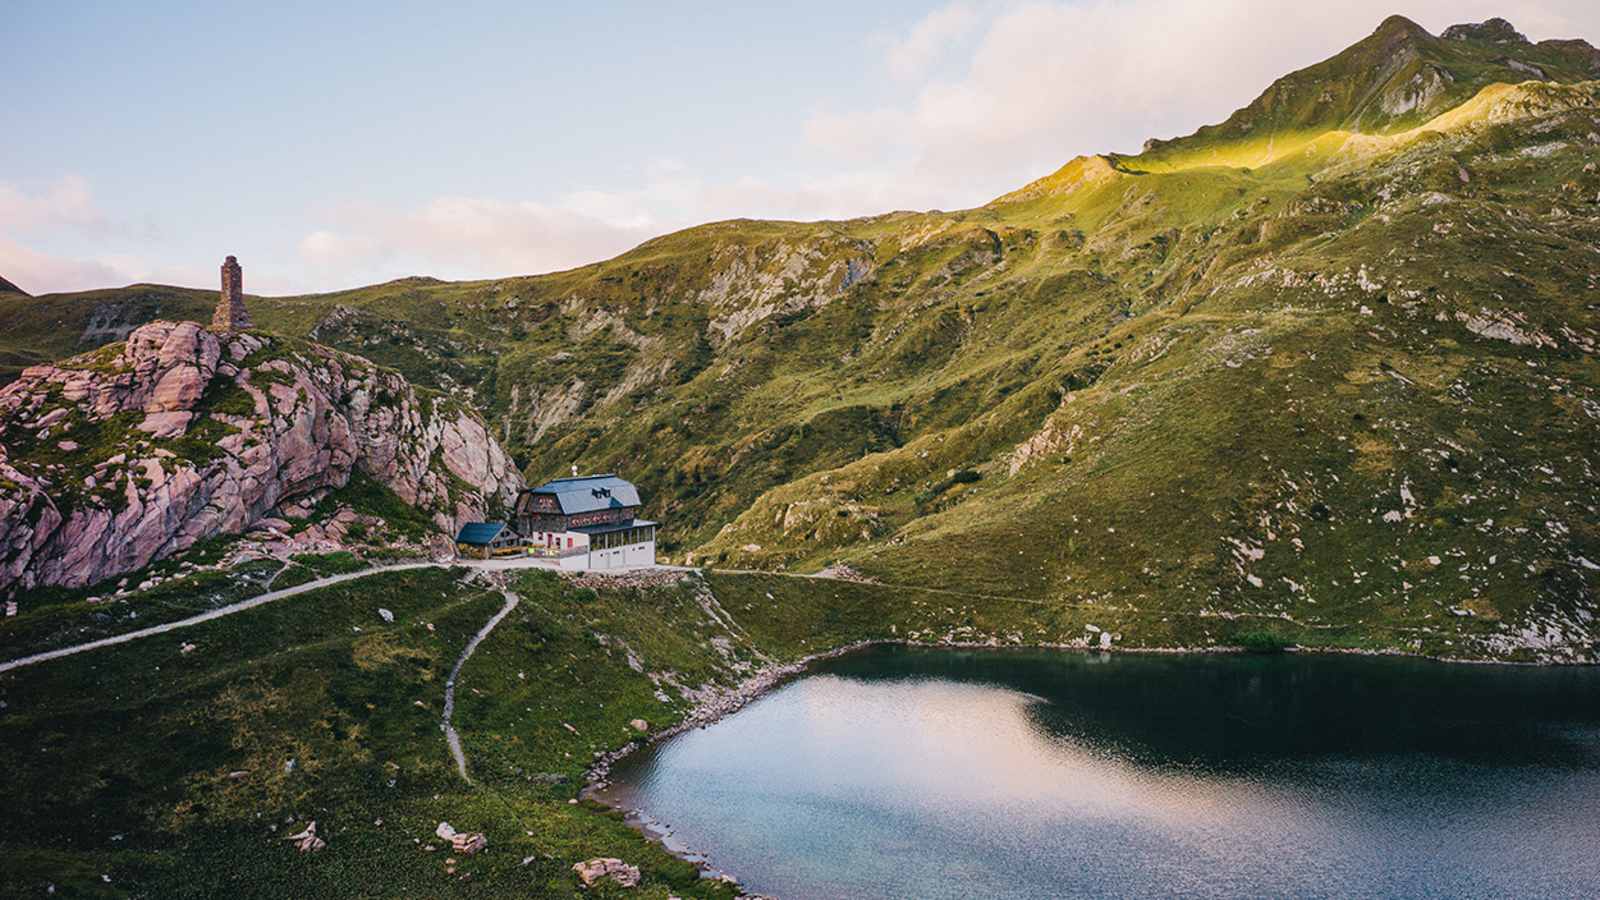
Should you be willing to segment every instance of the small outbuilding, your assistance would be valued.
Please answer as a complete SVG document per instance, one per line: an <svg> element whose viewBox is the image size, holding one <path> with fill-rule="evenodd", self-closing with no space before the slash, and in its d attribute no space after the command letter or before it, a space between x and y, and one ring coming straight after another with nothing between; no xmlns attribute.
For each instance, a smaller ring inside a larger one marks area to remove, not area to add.
<svg viewBox="0 0 1600 900"><path fill-rule="evenodd" d="M456 537L457 550L460 555L477 557L487 559L501 551L512 550L523 544L522 539L503 522L474 522L465 524Z"/></svg>

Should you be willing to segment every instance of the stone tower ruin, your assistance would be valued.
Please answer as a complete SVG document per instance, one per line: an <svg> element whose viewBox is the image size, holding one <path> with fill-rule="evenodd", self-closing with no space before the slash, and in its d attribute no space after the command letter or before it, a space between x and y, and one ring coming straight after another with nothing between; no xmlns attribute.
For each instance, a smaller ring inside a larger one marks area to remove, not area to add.
<svg viewBox="0 0 1600 900"><path fill-rule="evenodd" d="M252 329L254 326L244 302L242 286L242 270L234 256L230 255L225 260L221 268L221 294L212 322L212 330L220 332L231 332Z"/></svg>

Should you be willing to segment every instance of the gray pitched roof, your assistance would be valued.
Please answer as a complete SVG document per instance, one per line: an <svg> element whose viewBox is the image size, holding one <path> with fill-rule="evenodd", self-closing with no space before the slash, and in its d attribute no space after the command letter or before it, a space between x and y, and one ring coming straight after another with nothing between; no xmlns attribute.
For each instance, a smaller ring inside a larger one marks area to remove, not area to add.
<svg viewBox="0 0 1600 900"><path fill-rule="evenodd" d="M596 475L556 479L531 490L534 494L554 494L564 515L609 509L641 506L641 501L637 489L633 484L612 474Z"/></svg>

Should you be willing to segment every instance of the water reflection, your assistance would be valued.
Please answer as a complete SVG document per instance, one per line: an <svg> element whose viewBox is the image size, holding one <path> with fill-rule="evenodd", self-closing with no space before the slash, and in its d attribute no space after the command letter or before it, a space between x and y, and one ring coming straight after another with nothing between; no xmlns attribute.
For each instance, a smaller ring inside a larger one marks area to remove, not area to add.
<svg viewBox="0 0 1600 900"><path fill-rule="evenodd" d="M618 771L619 799L642 808L758 890L796 897L925 897L1111 895L1563 896L1600 884L1594 829L1600 809L1600 672L1439 666L1411 661L1331 658L1145 657L896 650L838 659L712 728L687 734Z"/></svg>
<svg viewBox="0 0 1600 900"><path fill-rule="evenodd" d="M1596 764L1596 746L1569 737L1567 723L1600 723L1600 680L1593 669L1448 665L1417 659L1310 656L1124 656L1022 652L921 653L900 648L884 648L838 661L824 671L868 683L935 677L1026 691L1048 701L1031 709L1047 732L1078 738L1151 763L1247 768L1265 761L1312 755L1424 752L1465 760L1484 757L1497 764Z"/></svg>

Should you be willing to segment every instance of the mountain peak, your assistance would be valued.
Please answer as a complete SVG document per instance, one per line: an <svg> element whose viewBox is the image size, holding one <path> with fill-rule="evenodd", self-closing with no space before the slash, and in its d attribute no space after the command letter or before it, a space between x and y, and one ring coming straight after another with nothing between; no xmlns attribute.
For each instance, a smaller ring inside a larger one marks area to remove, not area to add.
<svg viewBox="0 0 1600 900"><path fill-rule="evenodd" d="M1383 21L1375 31L1373 36L1407 36L1431 38L1432 36L1425 28L1407 17L1400 15L1391 15Z"/></svg>
<svg viewBox="0 0 1600 900"><path fill-rule="evenodd" d="M1116 163L1112 157L1097 154L1075 157L1053 173L991 201L990 205L1021 202L1047 196L1063 196L1071 194L1083 188L1116 176Z"/></svg>
<svg viewBox="0 0 1600 900"><path fill-rule="evenodd" d="M1444 40L1465 41L1475 41L1500 44L1529 44L1528 39L1522 34L1506 19L1496 17L1477 24L1469 23L1454 25L1444 31L1441 36Z"/></svg>
<svg viewBox="0 0 1600 900"><path fill-rule="evenodd" d="M1384 19L1374 32L1336 55L1278 79L1257 98L1220 124L1205 126L1187 137L1147 142L1142 155L1124 160L1128 171L1142 171L1194 163L1257 165L1271 160L1272 148L1296 145L1273 139L1335 131L1381 134L1412 128L1472 97L1490 84L1535 81L1571 83L1600 77L1600 52L1582 40L1546 41L1533 45L1504 18L1453 26L1437 37L1407 17L1394 15ZM1254 141L1261 152L1234 152Z"/></svg>

